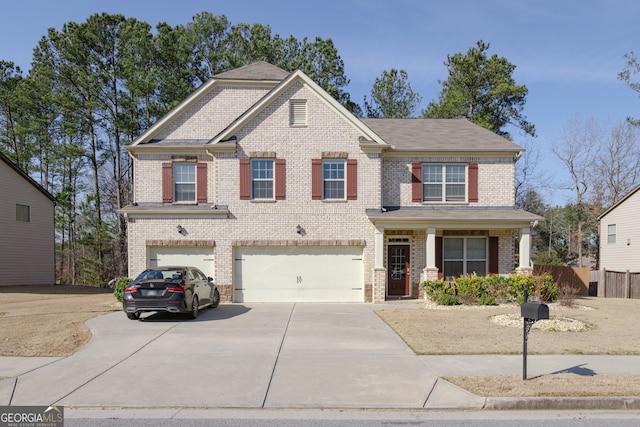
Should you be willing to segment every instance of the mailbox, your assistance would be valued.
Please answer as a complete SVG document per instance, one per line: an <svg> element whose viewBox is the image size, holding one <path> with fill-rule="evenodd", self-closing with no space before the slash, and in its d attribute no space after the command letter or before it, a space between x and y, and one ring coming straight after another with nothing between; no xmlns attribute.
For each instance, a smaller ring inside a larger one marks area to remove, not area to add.
<svg viewBox="0 0 640 427"><path fill-rule="evenodd" d="M549 309L548 305L541 303L534 303L526 302L521 305L521 316L526 319L536 320L542 320L549 319Z"/></svg>

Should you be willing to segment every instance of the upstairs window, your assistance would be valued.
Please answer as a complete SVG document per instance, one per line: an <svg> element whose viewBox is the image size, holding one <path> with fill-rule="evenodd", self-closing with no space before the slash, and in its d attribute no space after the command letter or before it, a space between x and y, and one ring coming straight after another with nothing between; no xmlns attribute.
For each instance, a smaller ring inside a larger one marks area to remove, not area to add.
<svg viewBox="0 0 640 427"><path fill-rule="evenodd" d="M357 200L357 189L358 185L357 174L357 159L312 159L312 200Z"/></svg>
<svg viewBox="0 0 640 427"><path fill-rule="evenodd" d="M290 126L307 126L307 100L293 99L290 102Z"/></svg>
<svg viewBox="0 0 640 427"><path fill-rule="evenodd" d="M207 163L184 162L162 163L162 203L207 203Z"/></svg>
<svg viewBox="0 0 640 427"><path fill-rule="evenodd" d="M274 199L274 160L260 159L260 160L251 160L251 199Z"/></svg>
<svg viewBox="0 0 640 427"><path fill-rule="evenodd" d="M18 204L16 204L16 221L26 222L30 222L30 206L26 205Z"/></svg>
<svg viewBox="0 0 640 427"><path fill-rule="evenodd" d="M412 202L469 202L471 203L478 202L478 163L460 164L439 164L415 163L411 165L412 177Z"/></svg>
<svg viewBox="0 0 640 427"><path fill-rule="evenodd" d="M423 200L431 202L462 202L466 200L466 165L444 165L424 164L422 170L423 194Z"/></svg>
<svg viewBox="0 0 640 427"><path fill-rule="evenodd" d="M345 162L342 160L325 160L323 163L323 199L328 200L332 199L345 200Z"/></svg>
<svg viewBox="0 0 640 427"><path fill-rule="evenodd" d="M195 163L174 163L173 168L174 192L175 202L196 202L196 167Z"/></svg>
<svg viewBox="0 0 640 427"><path fill-rule="evenodd" d="M611 244L616 243L616 224L611 224L607 225L607 243Z"/></svg>

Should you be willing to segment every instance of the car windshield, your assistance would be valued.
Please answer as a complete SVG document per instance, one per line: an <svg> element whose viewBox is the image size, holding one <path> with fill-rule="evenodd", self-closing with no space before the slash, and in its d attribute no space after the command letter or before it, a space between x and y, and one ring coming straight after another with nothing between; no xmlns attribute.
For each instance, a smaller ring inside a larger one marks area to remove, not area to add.
<svg viewBox="0 0 640 427"><path fill-rule="evenodd" d="M138 277L138 280L148 280L152 279L159 280L167 279L174 280L181 279L183 275L181 270L156 270L152 269L144 272Z"/></svg>

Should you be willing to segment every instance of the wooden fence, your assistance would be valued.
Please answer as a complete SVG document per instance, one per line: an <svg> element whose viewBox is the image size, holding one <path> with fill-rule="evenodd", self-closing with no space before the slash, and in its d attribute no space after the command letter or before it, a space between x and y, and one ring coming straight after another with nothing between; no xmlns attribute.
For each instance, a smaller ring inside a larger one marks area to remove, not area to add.
<svg viewBox="0 0 640 427"><path fill-rule="evenodd" d="M640 273L627 271L623 272L604 270L596 272L592 272L597 274L600 289L599 296L611 298L623 298L640 299Z"/></svg>
<svg viewBox="0 0 640 427"><path fill-rule="evenodd" d="M580 296L595 296L596 292L590 284L589 268L568 267L560 266L538 265L534 265L533 272L536 275L546 273L551 275L559 286L565 284L577 289Z"/></svg>

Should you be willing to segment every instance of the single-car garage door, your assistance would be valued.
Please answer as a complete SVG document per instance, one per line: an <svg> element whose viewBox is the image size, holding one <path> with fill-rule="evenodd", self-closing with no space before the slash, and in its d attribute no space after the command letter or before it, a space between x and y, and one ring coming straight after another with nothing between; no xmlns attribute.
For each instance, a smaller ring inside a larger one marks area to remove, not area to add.
<svg viewBox="0 0 640 427"><path fill-rule="evenodd" d="M213 248L209 247L148 247L147 252L148 256L147 265L148 268L159 266L168 266L172 265L179 266L193 266L198 268L207 276L214 277L214 259Z"/></svg>
<svg viewBox="0 0 640 427"><path fill-rule="evenodd" d="M360 302L364 301L363 282L363 247L347 246L333 246L331 247L239 247L234 249L234 302Z"/></svg>

